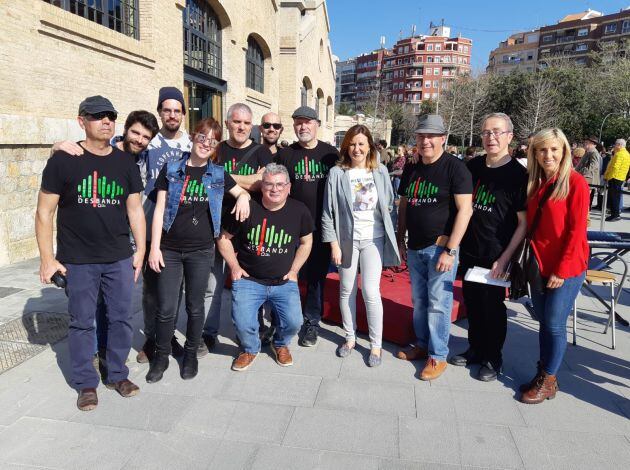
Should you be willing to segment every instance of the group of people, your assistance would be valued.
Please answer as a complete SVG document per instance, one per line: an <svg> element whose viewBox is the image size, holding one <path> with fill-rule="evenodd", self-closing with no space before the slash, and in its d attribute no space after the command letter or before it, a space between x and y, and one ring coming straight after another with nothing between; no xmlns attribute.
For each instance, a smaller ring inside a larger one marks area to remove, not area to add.
<svg viewBox="0 0 630 470"><path fill-rule="evenodd" d="M316 110L302 105L292 115L296 142L280 149L277 143L285 127L276 113L265 113L260 124L262 143L252 141L252 109L240 102L229 107L225 122L229 137L223 141L222 125L210 117L197 123L190 135L181 127L186 110L182 93L172 86L160 89L157 107L161 127L151 112L134 110L127 118L122 136L113 136L117 112L110 101L100 96L86 98L79 106L78 121L86 136L81 142L56 142L43 174L35 224L41 259L40 279L47 284L56 272L67 277L72 384L78 391L77 408L87 411L96 408L99 377L91 362L95 352L106 367L106 385L128 398L140 389L130 381L125 363L131 348L131 302L134 280L143 275L142 302L145 340L136 360L149 363L147 383L161 381L171 355L183 356L180 377L191 380L198 374L198 360L217 346L223 288L229 273L231 281L231 315L240 349L231 366L235 372L249 369L265 343L269 343L277 363L285 368L294 362L288 345L297 333L300 347L317 345L327 276L331 263L340 272L339 303L345 335L335 353L346 358L356 346L356 297L360 277L369 328L370 350L367 366L378 367L382 360L383 306L380 289L381 269L406 262L410 273L416 343L396 354L402 360L423 360L421 380L436 380L449 363L458 366L480 363L479 380L494 380L501 371L507 320L504 288L464 281L464 295L469 321L469 349L450 356L448 347L455 275L458 268L487 267L495 277L504 277L514 253L528 234L545 284L531 295L540 325L538 370L531 382L523 386L521 401L534 404L554 396L558 388L556 377L566 346L565 323L585 275L588 253L585 234L590 192L584 177L572 169L570 145L560 129L546 129L533 136L527 152L528 169L511 158L507 150L514 134L511 119L501 112L485 116L480 132L486 156L465 162L444 150L446 131L440 115L422 115L416 135L417 156L400 168L398 184L392 184L388 168L379 159L384 142L375 142L367 126L355 125L346 132L340 151L317 138L320 123ZM174 335L182 299L187 316L183 349ZM53 252L53 217L57 210L57 252ZM398 197L397 227L390 216Z"/></svg>

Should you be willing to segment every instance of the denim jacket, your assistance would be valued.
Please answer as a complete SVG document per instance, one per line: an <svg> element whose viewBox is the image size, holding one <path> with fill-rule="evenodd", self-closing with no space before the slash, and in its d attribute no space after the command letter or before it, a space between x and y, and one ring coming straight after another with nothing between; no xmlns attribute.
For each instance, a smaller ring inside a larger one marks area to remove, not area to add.
<svg viewBox="0 0 630 470"><path fill-rule="evenodd" d="M167 162L167 170L168 190L163 220L163 229L168 232L177 215L182 191L185 180L185 168L187 160L190 156L190 152L183 152L181 160ZM202 180L208 196L208 203L214 231L213 238L219 237L221 226L221 214L224 191L224 171L223 166L219 166L211 162L209 162Z"/></svg>

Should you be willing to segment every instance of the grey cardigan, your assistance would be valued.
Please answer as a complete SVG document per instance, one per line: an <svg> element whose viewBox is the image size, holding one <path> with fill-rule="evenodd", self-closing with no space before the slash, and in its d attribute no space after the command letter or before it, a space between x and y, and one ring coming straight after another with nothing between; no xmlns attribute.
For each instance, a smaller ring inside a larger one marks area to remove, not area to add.
<svg viewBox="0 0 630 470"><path fill-rule="evenodd" d="M322 230L322 242L328 242L337 241L340 245L342 256L342 267L346 268L350 267L353 242L354 219L352 209L352 197L350 183L345 169L335 166L330 170L324 195L323 211L321 224ZM383 219L385 231L383 266L396 266L400 264L400 256L398 251L394 229L390 214L393 207L394 198L393 189L387 168L380 163L378 169L374 170L373 174L378 196L378 204Z"/></svg>

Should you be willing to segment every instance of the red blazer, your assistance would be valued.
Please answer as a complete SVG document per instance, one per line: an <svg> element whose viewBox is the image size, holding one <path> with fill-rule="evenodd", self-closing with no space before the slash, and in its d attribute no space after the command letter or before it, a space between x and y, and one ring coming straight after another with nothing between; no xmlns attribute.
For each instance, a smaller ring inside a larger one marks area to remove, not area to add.
<svg viewBox="0 0 630 470"><path fill-rule="evenodd" d="M552 273L563 279L577 276L586 270L589 254L587 239L587 218L590 200L590 191L585 178L572 169L569 181L569 194L567 198L559 201L550 199L543 205L540 221L532 240L533 249L543 277L549 277ZM546 188L553 180L544 183L538 191L527 201L527 220L528 228L532 224L538 203Z"/></svg>

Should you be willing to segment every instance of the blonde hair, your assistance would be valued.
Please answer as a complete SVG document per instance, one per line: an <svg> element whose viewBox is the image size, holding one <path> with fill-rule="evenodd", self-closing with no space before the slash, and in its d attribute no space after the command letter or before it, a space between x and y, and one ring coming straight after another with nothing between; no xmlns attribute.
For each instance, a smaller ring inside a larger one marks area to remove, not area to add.
<svg viewBox="0 0 630 470"><path fill-rule="evenodd" d="M541 145L553 140L557 141L562 148L562 158L556 173L557 177L557 183L549 199L558 200L566 199L569 193L569 181L572 168L571 148L563 131L558 128L548 128L540 131L533 136L527 152L529 178L527 188L528 198L531 198L540 188L544 184L545 176L543 169L539 164L536 158L536 151Z"/></svg>

